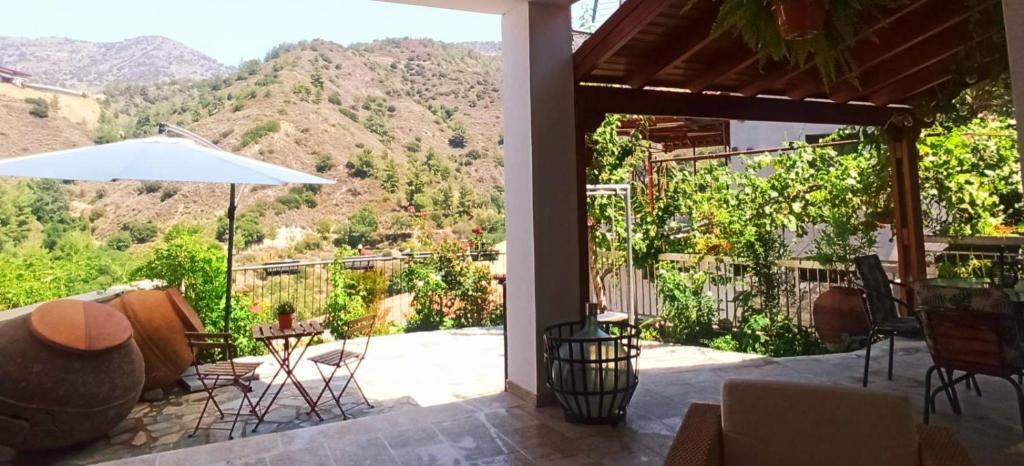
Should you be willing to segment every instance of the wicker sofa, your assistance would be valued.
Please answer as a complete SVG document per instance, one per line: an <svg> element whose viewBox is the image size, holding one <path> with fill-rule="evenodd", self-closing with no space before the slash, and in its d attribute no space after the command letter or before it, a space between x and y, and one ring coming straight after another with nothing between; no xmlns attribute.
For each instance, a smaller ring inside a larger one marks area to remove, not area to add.
<svg viewBox="0 0 1024 466"><path fill-rule="evenodd" d="M907 397L866 390L822 385L772 381L732 379L724 382L721 405L697 403L690 406L664 463L675 466L791 466L817 465L844 466L955 466L973 464L953 432L940 427L915 425Z"/></svg>

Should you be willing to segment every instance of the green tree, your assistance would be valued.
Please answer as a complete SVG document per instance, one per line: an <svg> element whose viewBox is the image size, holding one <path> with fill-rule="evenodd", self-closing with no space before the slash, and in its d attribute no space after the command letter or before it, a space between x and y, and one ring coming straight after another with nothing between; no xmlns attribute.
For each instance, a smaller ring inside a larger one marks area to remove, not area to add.
<svg viewBox="0 0 1024 466"><path fill-rule="evenodd" d="M367 246L374 241L379 229L379 222L377 213L372 207L362 207L350 216L347 223L343 227L339 240L344 244L354 248L362 246Z"/></svg>
<svg viewBox="0 0 1024 466"><path fill-rule="evenodd" d="M31 226L35 218L33 212L33 198L32 193L24 183L2 183L0 187L0 251L9 249L18 246L28 238Z"/></svg>
<svg viewBox="0 0 1024 466"><path fill-rule="evenodd" d="M367 178L372 176L376 173L377 167L377 161L372 150L365 148L353 155L351 159L347 162L345 166L350 176L361 178Z"/></svg>

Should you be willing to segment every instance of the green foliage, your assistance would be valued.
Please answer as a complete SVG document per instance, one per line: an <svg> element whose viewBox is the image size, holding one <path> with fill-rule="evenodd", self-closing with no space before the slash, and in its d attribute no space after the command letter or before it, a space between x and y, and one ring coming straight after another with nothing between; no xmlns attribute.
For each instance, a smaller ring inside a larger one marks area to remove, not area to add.
<svg viewBox="0 0 1024 466"><path fill-rule="evenodd" d="M364 127L369 131L377 135L381 142L386 145L391 143L394 139L394 135L385 118L377 113L372 113L364 119L363 122Z"/></svg>
<svg viewBox="0 0 1024 466"><path fill-rule="evenodd" d="M938 126L925 131L919 143L922 204L926 226L941 235L956 237L998 234L1009 229L999 227L1005 224L1017 225L1024 221L1024 207L1022 203L1020 174L1014 121L1003 118L993 119L976 119L964 125L947 128Z"/></svg>
<svg viewBox="0 0 1024 466"><path fill-rule="evenodd" d="M61 181L50 179L38 179L27 183L32 196L31 210L37 221L43 225L54 224L66 224L71 222L70 211L70 199L65 185Z"/></svg>
<svg viewBox="0 0 1024 466"><path fill-rule="evenodd" d="M175 196L179 193L180 189L179 187L172 185L168 185L163 187L160 193L160 201L162 202L166 201Z"/></svg>
<svg viewBox="0 0 1024 466"><path fill-rule="evenodd" d="M282 301L274 306L274 313L278 315L292 315L296 313L296 309L293 303L289 301Z"/></svg>
<svg viewBox="0 0 1024 466"><path fill-rule="evenodd" d="M339 112L354 122L359 123L360 119L358 113L347 108L339 107Z"/></svg>
<svg viewBox="0 0 1024 466"><path fill-rule="evenodd" d="M400 181L397 168L394 162L388 159L381 168L379 177L381 184L383 190L389 194L393 194L397 193L400 187Z"/></svg>
<svg viewBox="0 0 1024 466"><path fill-rule="evenodd" d="M0 251L5 251L20 245L28 238L31 227L35 219L33 211L34 195L25 183L0 183Z"/></svg>
<svg viewBox="0 0 1024 466"><path fill-rule="evenodd" d="M133 243L138 244L148 243L156 239L158 232L158 226L152 222L131 221L121 224L121 231L126 233Z"/></svg>
<svg viewBox="0 0 1024 466"><path fill-rule="evenodd" d="M403 147L407 152L412 153L419 153L422 149L420 143L415 141L411 141L403 145Z"/></svg>
<svg viewBox="0 0 1024 466"><path fill-rule="evenodd" d="M242 134L240 144L242 148L247 147L255 143L267 135L280 131L280 122L276 120L268 120L249 129Z"/></svg>
<svg viewBox="0 0 1024 466"><path fill-rule="evenodd" d="M491 298L489 267L474 262L453 243L445 243L437 246L430 257L416 260L398 276L403 289L412 289L415 294L413 300L414 313L408 320L405 331L409 332L477 326L496 325L501 319L500 311Z"/></svg>
<svg viewBox="0 0 1024 466"><path fill-rule="evenodd" d="M303 207L314 208L318 205L316 198L316 190L311 190L307 187L293 187L285 194L275 199L276 203L282 206L287 210L296 210Z"/></svg>
<svg viewBox="0 0 1024 466"><path fill-rule="evenodd" d="M122 253L108 249L95 247L95 243L87 233L79 231L71 231L60 236L51 250L33 247L10 250L0 255L0 309L7 309L103 289L112 285L126 282L131 265L130 258Z"/></svg>
<svg viewBox="0 0 1024 466"><path fill-rule="evenodd" d="M106 244L110 249L118 251L126 251L135 243L128 232L122 231L113 235L108 239Z"/></svg>
<svg viewBox="0 0 1024 466"><path fill-rule="evenodd" d="M659 340L678 344L705 344L714 334L714 327L718 314L717 304L703 291L709 277L705 273L697 272L683 272L672 262L658 262L657 267L657 283L661 306L662 316L657 320L651 322L656 328L656 333Z"/></svg>
<svg viewBox="0 0 1024 466"><path fill-rule="evenodd" d="M379 229L379 222L377 213L372 207L364 206L351 215L347 223L340 229L340 233L336 240L337 244L343 244L354 248L364 246L370 246L375 242Z"/></svg>
<svg viewBox="0 0 1024 466"><path fill-rule="evenodd" d="M826 83L834 81L841 77L855 74L857 70L850 46L864 27L863 18L870 17L870 11L900 4L902 0L832 0L820 3L827 6L825 29L810 39L788 41L783 38L776 25L776 20L771 10L774 0L723 0L711 35L731 33L740 37L760 58L762 64L768 61L787 61L800 68L812 63Z"/></svg>
<svg viewBox="0 0 1024 466"><path fill-rule="evenodd" d="M467 132L464 126L459 124L454 127L452 135L449 137L448 142L449 146L456 149L460 149L465 148L468 143L468 137Z"/></svg>
<svg viewBox="0 0 1024 466"><path fill-rule="evenodd" d="M26 98L25 102L32 105L28 113L33 116L39 118L46 118L49 116L50 106L46 100L42 98Z"/></svg>
<svg viewBox="0 0 1024 466"><path fill-rule="evenodd" d="M355 153L345 166L350 176L358 178L367 178L374 175L377 169L377 161L372 150L366 148Z"/></svg>
<svg viewBox="0 0 1024 466"><path fill-rule="evenodd" d="M364 271L350 270L345 263L345 258L353 256L355 251L346 247L340 247L336 254L334 261L328 267L331 286L330 292L325 309L327 317L324 324L335 338L343 337L348 322L353 319L367 315L372 312L376 312L378 305L386 290L387 279L383 271L374 269Z"/></svg>
<svg viewBox="0 0 1024 466"><path fill-rule="evenodd" d="M255 211L247 211L236 216L235 227L235 244L245 248L261 243L266 237L266 232L262 225L260 212ZM228 226L227 216L222 216L218 218L217 225L215 232L215 237L219 242L227 242Z"/></svg>
<svg viewBox="0 0 1024 466"><path fill-rule="evenodd" d="M336 106L340 106L344 104L343 103L340 96L337 92L332 92L328 97L328 102Z"/></svg>
<svg viewBox="0 0 1024 466"><path fill-rule="evenodd" d="M146 194L150 194L155 193L159 191L163 188L163 184L161 182L153 181L146 181L140 183L136 188L136 193L140 195Z"/></svg>
<svg viewBox="0 0 1024 466"><path fill-rule="evenodd" d="M328 153L319 153L317 156L317 161L315 167L316 173L325 173L329 171L335 167L335 163L333 157Z"/></svg>

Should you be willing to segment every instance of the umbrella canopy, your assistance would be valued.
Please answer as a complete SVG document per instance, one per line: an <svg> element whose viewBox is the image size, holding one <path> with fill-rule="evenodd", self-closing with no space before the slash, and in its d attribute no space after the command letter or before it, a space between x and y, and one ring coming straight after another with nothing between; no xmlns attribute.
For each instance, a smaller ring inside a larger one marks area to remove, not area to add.
<svg viewBox="0 0 1024 466"><path fill-rule="evenodd" d="M161 132L168 130L184 135L185 138L161 136L128 140L122 142L64 150L0 160L0 176L24 177L103 182L123 180L211 183L229 184L227 270L225 298L224 332L230 332L234 224L236 208L235 195L237 184L273 185L296 184L333 184L334 181L224 151L186 130L168 125L161 125Z"/></svg>
<svg viewBox="0 0 1024 466"><path fill-rule="evenodd" d="M91 146L0 160L0 176L28 177L101 182L123 180L269 185L298 184L333 184L334 181L216 149L205 147L189 139L164 136L156 136L103 145Z"/></svg>

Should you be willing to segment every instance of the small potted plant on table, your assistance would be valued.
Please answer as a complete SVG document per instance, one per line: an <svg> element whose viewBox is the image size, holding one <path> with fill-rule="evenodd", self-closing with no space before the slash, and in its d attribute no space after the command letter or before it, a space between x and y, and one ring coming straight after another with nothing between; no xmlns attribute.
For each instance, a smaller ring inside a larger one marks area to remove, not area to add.
<svg viewBox="0 0 1024 466"><path fill-rule="evenodd" d="M294 305L287 300L276 305L275 308L280 330L286 330L291 329L293 324L293 318L295 311Z"/></svg>

